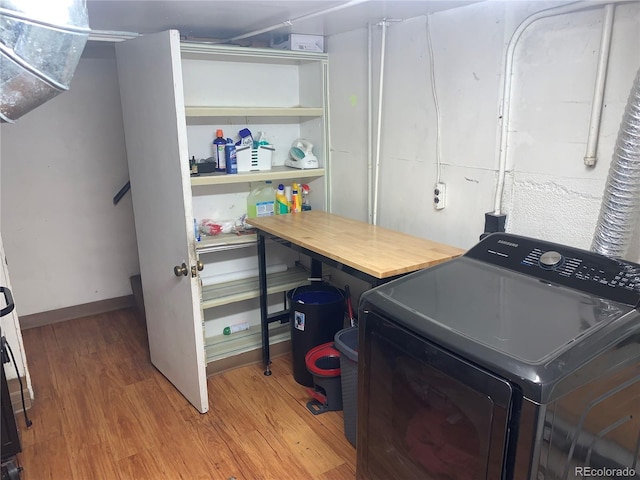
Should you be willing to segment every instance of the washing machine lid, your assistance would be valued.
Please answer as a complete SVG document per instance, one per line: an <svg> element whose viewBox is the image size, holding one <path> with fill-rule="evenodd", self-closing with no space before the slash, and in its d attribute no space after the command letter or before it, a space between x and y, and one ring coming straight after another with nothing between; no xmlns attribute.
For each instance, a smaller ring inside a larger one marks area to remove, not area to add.
<svg viewBox="0 0 640 480"><path fill-rule="evenodd" d="M386 317L415 332L494 370L502 370L504 375L538 384L561 378L569 366L574 369L588 361L602 346L626 335L631 321L640 332L640 316L631 304L640 298L640 281L637 292L632 288L604 287L600 277L613 280L621 262L613 261L614 268L606 267L595 282L592 278L581 280L574 277L586 265L590 270L594 254L513 236L503 235L481 243L462 257L404 277L367 292L362 301L384 313ZM539 268L539 258L547 252L559 250L565 262L554 270ZM568 260L579 259L569 276L564 269ZM538 261L533 261L530 252L536 249ZM583 287L576 290L575 281ZM595 256L601 263L605 257Z"/></svg>

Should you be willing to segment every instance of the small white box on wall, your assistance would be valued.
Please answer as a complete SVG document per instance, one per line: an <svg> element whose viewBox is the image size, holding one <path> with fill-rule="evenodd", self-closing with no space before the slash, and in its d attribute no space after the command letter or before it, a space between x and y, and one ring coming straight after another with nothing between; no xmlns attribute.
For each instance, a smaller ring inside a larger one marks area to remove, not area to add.
<svg viewBox="0 0 640 480"><path fill-rule="evenodd" d="M320 35L294 34L283 34L281 35L274 35L271 39L271 47L273 48L300 51L323 53L324 51L324 37Z"/></svg>

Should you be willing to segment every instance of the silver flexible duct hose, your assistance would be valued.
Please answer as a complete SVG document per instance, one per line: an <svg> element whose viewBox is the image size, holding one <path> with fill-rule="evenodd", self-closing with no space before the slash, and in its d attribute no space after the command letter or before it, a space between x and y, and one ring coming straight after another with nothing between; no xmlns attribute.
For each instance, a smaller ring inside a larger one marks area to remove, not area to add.
<svg viewBox="0 0 640 480"><path fill-rule="evenodd" d="M622 120L610 168L592 245L591 250L598 253L614 258L621 258L627 253L640 213L640 70L638 70Z"/></svg>
<svg viewBox="0 0 640 480"><path fill-rule="evenodd" d="M28 0L0 0L0 121L12 122L62 92L67 91L90 32L85 0L58 0L46 5Z"/></svg>

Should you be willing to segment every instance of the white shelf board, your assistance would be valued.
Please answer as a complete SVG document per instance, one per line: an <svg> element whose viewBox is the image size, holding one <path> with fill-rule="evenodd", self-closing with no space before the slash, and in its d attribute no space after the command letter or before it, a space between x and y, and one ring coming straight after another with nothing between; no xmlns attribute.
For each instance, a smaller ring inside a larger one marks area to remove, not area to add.
<svg viewBox="0 0 640 480"><path fill-rule="evenodd" d="M258 277L251 277L251 278L202 287L202 303L202 310L260 297L259 281ZM267 290L268 294L283 292L294 288L308 282L309 274L307 271L301 268L293 267L284 272L280 272L267 275Z"/></svg>
<svg viewBox="0 0 640 480"><path fill-rule="evenodd" d="M205 343L206 361L208 363L212 362L261 348L262 342L261 330L260 325L252 325L249 330L236 333L227 336L223 335L218 335L206 338ZM290 324L271 323L268 327L269 331L270 346L290 339Z"/></svg>
<svg viewBox="0 0 640 480"><path fill-rule="evenodd" d="M209 60L250 62L263 63L298 64L313 62L328 62L328 54L312 52L286 50L267 48L254 48L233 46L216 44L209 44L205 42L189 42L185 41L180 43L181 57L187 59L200 59Z"/></svg>
<svg viewBox="0 0 640 480"><path fill-rule="evenodd" d="M191 187L198 186L233 184L248 182L255 182L269 180L290 180L314 178L324 176L325 172L325 168L305 169L297 169L285 166L277 166L267 171L261 171L232 174L219 173L207 174L203 174L191 177Z"/></svg>
<svg viewBox="0 0 640 480"><path fill-rule="evenodd" d="M196 106L185 106L186 117L322 117L323 113L323 108L319 107L251 107Z"/></svg>
<svg viewBox="0 0 640 480"><path fill-rule="evenodd" d="M196 242L196 251L201 254L234 249L252 245L256 243L257 237L256 233L251 233L240 235L231 233L227 234L223 234L207 237L208 236L202 237L201 242Z"/></svg>

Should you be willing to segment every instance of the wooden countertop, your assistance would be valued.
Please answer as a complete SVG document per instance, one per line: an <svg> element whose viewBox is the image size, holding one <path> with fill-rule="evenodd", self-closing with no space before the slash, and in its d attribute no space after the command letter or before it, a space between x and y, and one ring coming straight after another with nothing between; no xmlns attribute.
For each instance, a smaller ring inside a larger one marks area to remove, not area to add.
<svg viewBox="0 0 640 480"><path fill-rule="evenodd" d="M322 211L310 211L299 213L247 219L247 223L262 231L281 238L380 279L396 276L438 264L464 254L464 250L410 235Z"/></svg>

